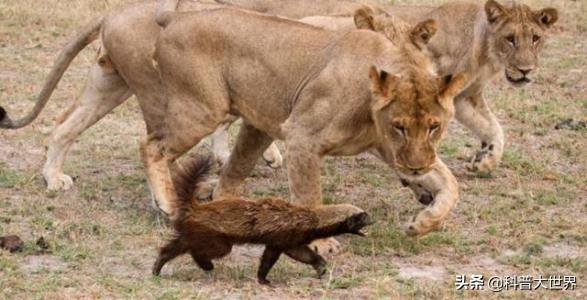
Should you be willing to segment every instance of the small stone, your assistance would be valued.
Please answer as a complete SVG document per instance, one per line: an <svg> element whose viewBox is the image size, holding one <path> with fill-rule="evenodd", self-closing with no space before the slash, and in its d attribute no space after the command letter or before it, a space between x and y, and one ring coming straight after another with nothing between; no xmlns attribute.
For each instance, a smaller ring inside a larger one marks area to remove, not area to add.
<svg viewBox="0 0 587 300"><path fill-rule="evenodd" d="M21 251L24 245L24 243L20 237L15 235L10 235L6 236L0 237L0 248L2 248L8 250L12 253L16 252Z"/></svg>

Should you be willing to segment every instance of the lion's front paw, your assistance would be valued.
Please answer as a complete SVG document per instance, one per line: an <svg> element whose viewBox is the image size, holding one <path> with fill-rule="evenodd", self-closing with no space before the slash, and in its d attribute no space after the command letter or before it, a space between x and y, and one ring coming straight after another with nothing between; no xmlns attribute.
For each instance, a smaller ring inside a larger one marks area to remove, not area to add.
<svg viewBox="0 0 587 300"><path fill-rule="evenodd" d="M493 144L487 144L483 143L482 148L471 158L470 163L466 166L470 171L477 172L488 173L495 169L499 163L499 159L496 153L495 148Z"/></svg>
<svg viewBox="0 0 587 300"><path fill-rule="evenodd" d="M213 195L214 190L218 184L218 179L209 179L205 181L198 184L196 196L198 200L211 200Z"/></svg>
<svg viewBox="0 0 587 300"><path fill-rule="evenodd" d="M417 221L417 220L415 221L409 222L402 226L403 231L409 236L414 237L422 236L430 232L442 229L442 222L432 222L434 221L426 222Z"/></svg>
<svg viewBox="0 0 587 300"><path fill-rule="evenodd" d="M47 184L47 189L52 191L63 190L68 190L72 188L73 186L73 181L72 177L62 173L56 173L58 174L44 176Z"/></svg>
<svg viewBox="0 0 587 300"><path fill-rule="evenodd" d="M173 209L170 204L165 202L159 201L157 200L153 193L151 193L151 204L154 209L159 213L165 217L170 217L173 211Z"/></svg>
<svg viewBox="0 0 587 300"><path fill-rule="evenodd" d="M335 238L331 237L329 238L321 239L313 241L309 246L313 251L320 255L333 254L337 254L341 252L342 248L341 244L335 239Z"/></svg>
<svg viewBox="0 0 587 300"><path fill-rule="evenodd" d="M273 144L263 153L262 157L267 164L267 165L274 169L277 169L283 166L283 158L277 147Z"/></svg>

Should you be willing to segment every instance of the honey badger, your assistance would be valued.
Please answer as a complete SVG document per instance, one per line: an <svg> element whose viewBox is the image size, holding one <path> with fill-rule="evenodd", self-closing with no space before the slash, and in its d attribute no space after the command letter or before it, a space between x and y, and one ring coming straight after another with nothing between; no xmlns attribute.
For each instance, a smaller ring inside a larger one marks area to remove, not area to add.
<svg viewBox="0 0 587 300"><path fill-rule="evenodd" d="M258 270L258 281L262 284L269 284L266 276L282 253L298 261L311 265L317 272L319 277L326 272L326 261L307 246L315 239L325 238L347 233L364 236L360 230L373 222L368 214L360 208L347 204L322 206L313 208L299 207L279 198L266 198L253 201L242 198L225 198L206 203L198 203L193 201L197 184L203 180L211 166L210 160L201 158L186 166L178 168L174 177L174 184L178 193L179 209L177 217L174 221L175 235L160 251L151 271L155 275L159 275L162 268L167 262L184 253L189 253L200 268L207 271L212 270L214 266L211 260L219 258L229 254L234 244L261 244L266 246Z"/></svg>

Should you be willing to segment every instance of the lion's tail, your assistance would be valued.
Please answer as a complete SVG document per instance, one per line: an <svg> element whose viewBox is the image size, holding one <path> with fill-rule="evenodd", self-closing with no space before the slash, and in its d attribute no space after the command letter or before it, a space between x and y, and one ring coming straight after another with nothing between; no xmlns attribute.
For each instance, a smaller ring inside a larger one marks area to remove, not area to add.
<svg viewBox="0 0 587 300"><path fill-rule="evenodd" d="M209 158L197 157L179 166L178 167L173 177L173 181L177 196L178 201L177 205L179 209L180 214L184 212L192 206L196 191L199 183L205 180L212 166L212 160Z"/></svg>
<svg viewBox="0 0 587 300"><path fill-rule="evenodd" d="M65 71L76 56L82 50L90 43L97 39L104 17L99 17L89 24L71 40L68 43L61 52L54 65L42 90L38 96L37 101L32 111L22 118L17 120L12 120L7 114L6 110L0 105L0 128L13 129L21 128L29 124L36 119L47 103L52 93L59 82Z"/></svg>
<svg viewBox="0 0 587 300"><path fill-rule="evenodd" d="M155 15L155 20L159 26L165 28L170 22L177 8L179 0L160 0L157 7Z"/></svg>

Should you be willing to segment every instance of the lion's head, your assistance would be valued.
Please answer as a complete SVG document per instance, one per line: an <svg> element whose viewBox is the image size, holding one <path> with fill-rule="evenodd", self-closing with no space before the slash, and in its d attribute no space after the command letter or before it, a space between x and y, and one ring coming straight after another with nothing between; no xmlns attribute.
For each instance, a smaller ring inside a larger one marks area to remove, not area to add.
<svg viewBox="0 0 587 300"><path fill-rule="evenodd" d="M434 76L414 73L397 75L390 74L371 66L370 73L373 95L372 114L380 141L380 151L387 152L382 154L387 161L395 166L397 170L407 176L418 176L426 174L434 165L436 161L436 149L441 138L454 114L453 98L459 93L464 81L464 75L448 76L442 79Z"/></svg>
<svg viewBox="0 0 587 300"><path fill-rule="evenodd" d="M556 9L552 8L546 8L539 10L532 10L526 5L514 3L507 6L501 4L493 0L488 0L485 5L485 11L489 25L489 29L492 33L490 39L490 47L493 47L494 52L505 65L505 75L508 81L515 85L522 85L531 81L529 75L538 65L538 58L541 50L544 44L547 31L558 19L558 13Z"/></svg>
<svg viewBox="0 0 587 300"><path fill-rule="evenodd" d="M355 11L354 16L354 22L357 29L371 30L382 34L394 44L401 48L406 55L403 59L409 64L415 65L427 69L430 73L435 73L435 68L429 56L427 45L430 40L437 32L437 21L429 19L412 26L406 22L383 11L375 11L368 7L364 7Z"/></svg>
<svg viewBox="0 0 587 300"><path fill-rule="evenodd" d="M379 145L378 150L385 161L391 164L406 177L420 176L429 172L436 162L436 147L454 114L454 105L453 100L465 83L465 75L448 76L441 78L436 74L427 52L427 44L437 31L437 23L433 20L427 20L413 26L386 14L375 16L369 10L357 10L354 17L357 28L373 30L382 33L398 47L398 52L392 60L393 70L379 70L374 66L370 68L369 74L371 81L372 101L371 112L377 131Z"/></svg>

